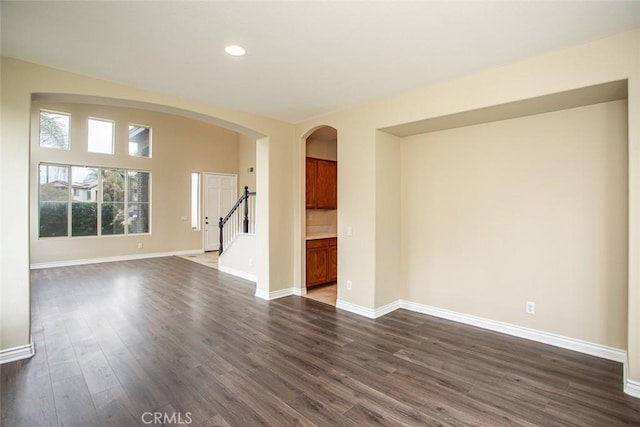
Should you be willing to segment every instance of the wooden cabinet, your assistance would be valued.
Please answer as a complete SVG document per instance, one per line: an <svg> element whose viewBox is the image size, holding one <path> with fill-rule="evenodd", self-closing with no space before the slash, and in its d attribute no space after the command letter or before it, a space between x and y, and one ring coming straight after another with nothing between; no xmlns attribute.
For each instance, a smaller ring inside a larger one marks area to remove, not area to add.
<svg viewBox="0 0 640 427"><path fill-rule="evenodd" d="M311 158L306 158L306 208L313 209L337 209L337 162L333 161Z"/></svg>
<svg viewBox="0 0 640 427"><path fill-rule="evenodd" d="M309 288L318 285L332 282L337 280L337 238L330 238L328 239L308 240L306 246L306 287Z"/></svg>
<svg viewBox="0 0 640 427"><path fill-rule="evenodd" d="M338 259L337 248L337 238L329 239L329 256L328 281L331 282L337 281L337 263Z"/></svg>
<svg viewBox="0 0 640 427"><path fill-rule="evenodd" d="M312 209L315 208L316 200L316 195L317 169L317 160L310 158L306 158L306 208Z"/></svg>

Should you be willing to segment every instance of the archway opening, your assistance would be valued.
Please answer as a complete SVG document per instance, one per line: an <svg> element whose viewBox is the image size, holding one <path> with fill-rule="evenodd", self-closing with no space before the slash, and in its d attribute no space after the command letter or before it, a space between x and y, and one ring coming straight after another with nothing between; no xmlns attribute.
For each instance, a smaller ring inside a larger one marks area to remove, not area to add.
<svg viewBox="0 0 640 427"><path fill-rule="evenodd" d="M337 298L338 262L338 167L337 130L329 126L321 126L311 131L303 141L304 167L300 169L304 175L304 206L302 210L303 222L302 266L303 278L302 283L304 290L302 294L311 299L335 306Z"/></svg>

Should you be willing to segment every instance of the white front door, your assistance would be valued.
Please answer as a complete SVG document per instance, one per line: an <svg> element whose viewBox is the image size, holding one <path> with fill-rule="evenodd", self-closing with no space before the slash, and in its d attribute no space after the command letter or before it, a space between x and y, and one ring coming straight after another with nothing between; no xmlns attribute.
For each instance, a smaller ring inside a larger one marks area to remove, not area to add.
<svg viewBox="0 0 640 427"><path fill-rule="evenodd" d="M237 175L205 173L204 202L204 215L205 219L204 230L204 251L213 251L219 249L219 219L225 216L233 206L237 199Z"/></svg>

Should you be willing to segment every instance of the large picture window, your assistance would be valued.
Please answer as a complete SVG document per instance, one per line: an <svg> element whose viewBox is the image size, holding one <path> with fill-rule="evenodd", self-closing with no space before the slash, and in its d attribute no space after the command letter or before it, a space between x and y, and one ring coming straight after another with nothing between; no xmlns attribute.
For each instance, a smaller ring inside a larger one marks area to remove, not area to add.
<svg viewBox="0 0 640 427"><path fill-rule="evenodd" d="M69 237L137 234L150 232L150 186L151 176L150 172L119 169L63 165L41 164L39 168L39 237Z"/></svg>

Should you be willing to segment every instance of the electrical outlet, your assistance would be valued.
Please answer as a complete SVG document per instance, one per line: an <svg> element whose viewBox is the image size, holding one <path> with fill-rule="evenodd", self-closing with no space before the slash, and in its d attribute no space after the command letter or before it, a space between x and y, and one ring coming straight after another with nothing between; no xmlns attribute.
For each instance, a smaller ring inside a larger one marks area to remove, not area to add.
<svg viewBox="0 0 640 427"><path fill-rule="evenodd" d="M143 247L143 243L141 242L139 242L137 246L139 248L137 249L142 249Z"/></svg>
<svg viewBox="0 0 640 427"><path fill-rule="evenodd" d="M249 266L253 266L253 258L249 258Z"/></svg>
<svg viewBox="0 0 640 427"><path fill-rule="evenodd" d="M527 301L526 304L526 313L531 314L535 314L535 302Z"/></svg>
<svg viewBox="0 0 640 427"><path fill-rule="evenodd" d="M352 290L352 282L351 280L347 280L346 282L346 286L347 290Z"/></svg>
<svg viewBox="0 0 640 427"><path fill-rule="evenodd" d="M346 233L348 237L353 235L353 231L351 226L349 226L348 225Z"/></svg>

